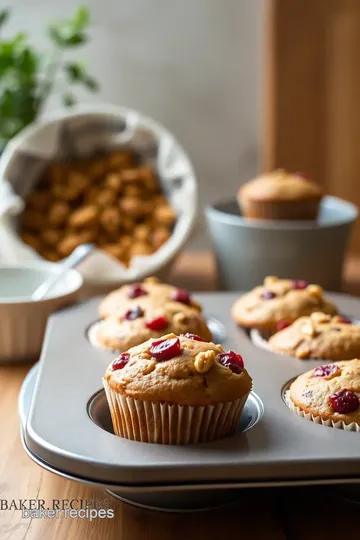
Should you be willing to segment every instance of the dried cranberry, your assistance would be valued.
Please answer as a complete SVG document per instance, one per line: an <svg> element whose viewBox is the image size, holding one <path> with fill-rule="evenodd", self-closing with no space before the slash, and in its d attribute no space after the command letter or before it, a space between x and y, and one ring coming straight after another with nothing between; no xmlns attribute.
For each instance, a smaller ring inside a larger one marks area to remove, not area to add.
<svg viewBox="0 0 360 540"><path fill-rule="evenodd" d="M123 369L128 362L130 357L130 354L126 352L125 352L123 353L122 353L113 361L112 366L113 371L121 369Z"/></svg>
<svg viewBox="0 0 360 540"><path fill-rule="evenodd" d="M136 285L131 286L128 292L128 297L132 299L148 294L146 290L140 285L138 284L134 284Z"/></svg>
<svg viewBox="0 0 360 540"><path fill-rule="evenodd" d="M341 315L342 316L338 317L337 322L343 324L352 324L351 318L350 320L348 317Z"/></svg>
<svg viewBox="0 0 360 540"><path fill-rule="evenodd" d="M142 316L143 316L144 313L141 307L139 306L137 306L129 310L125 313L124 318L127 320L134 320Z"/></svg>
<svg viewBox="0 0 360 540"><path fill-rule="evenodd" d="M313 371L313 373L311 377L328 377L340 370L338 366L334 364L329 364L325 365L317 366Z"/></svg>
<svg viewBox="0 0 360 540"><path fill-rule="evenodd" d="M146 322L146 327L150 329L150 330L159 331L163 330L168 327L168 320L166 316L160 316L158 317Z"/></svg>
<svg viewBox="0 0 360 540"><path fill-rule="evenodd" d="M293 280L292 283L292 287L297 290L302 290L306 289L309 284L308 281L302 280Z"/></svg>
<svg viewBox="0 0 360 540"><path fill-rule="evenodd" d="M195 334L191 333L187 333L183 335L183 337L194 340L202 342L205 342L206 340L199 336Z"/></svg>
<svg viewBox="0 0 360 540"><path fill-rule="evenodd" d="M297 172L294 173L294 175L297 179L302 180L306 180L307 178L307 176L302 172L297 171Z"/></svg>
<svg viewBox="0 0 360 540"><path fill-rule="evenodd" d="M346 389L342 389L329 397L329 400L336 413L337 412L343 414L354 412L359 406L359 399L357 395L353 392Z"/></svg>
<svg viewBox="0 0 360 540"><path fill-rule="evenodd" d="M261 295L262 298L266 300L272 299L276 297L276 294L273 292L269 290L265 290Z"/></svg>
<svg viewBox="0 0 360 540"><path fill-rule="evenodd" d="M188 305L191 303L191 299L189 293L184 289L177 289L172 292L171 296L172 300Z"/></svg>
<svg viewBox="0 0 360 540"><path fill-rule="evenodd" d="M280 331L290 326L292 324L289 322L284 320L280 320L277 324L277 331Z"/></svg>
<svg viewBox="0 0 360 540"><path fill-rule="evenodd" d="M157 340L152 342L150 349L150 354L158 360L162 361L167 360L179 355L181 351L181 346L180 341L178 337L173 337L175 338L163 339Z"/></svg>
<svg viewBox="0 0 360 540"><path fill-rule="evenodd" d="M230 350L229 352L218 354L218 359L219 363L226 367L228 367L233 373L240 374L244 368L244 364L242 356Z"/></svg>

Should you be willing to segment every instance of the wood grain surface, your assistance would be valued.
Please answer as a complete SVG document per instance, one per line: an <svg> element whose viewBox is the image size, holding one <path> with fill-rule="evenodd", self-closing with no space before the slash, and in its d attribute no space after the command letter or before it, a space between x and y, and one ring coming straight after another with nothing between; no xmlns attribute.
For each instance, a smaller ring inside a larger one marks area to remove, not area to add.
<svg viewBox="0 0 360 540"><path fill-rule="evenodd" d="M103 491L72 481L66 480L42 469L28 457L21 446L17 408L17 400L22 381L30 366L4 367L0 368L0 499L44 499L46 504L51 505L53 499L109 500L110 508L114 509L114 519L83 519L22 519L20 510L0 510L0 540L170 540L198 539L217 540L224 538L247 538L265 540L328 540L337 539L358 540L360 536L360 526L358 520L358 506L344 502L335 488L281 489L277 490L245 491L235 504L220 510L184 515L153 512L136 508L113 499ZM186 286L191 283L193 289L213 288L215 283L214 266L210 254L190 254L182 256L173 275L173 282ZM354 284L360 291L360 261L354 260L348 265L349 273L359 276Z"/></svg>
<svg viewBox="0 0 360 540"><path fill-rule="evenodd" d="M360 65L357 59L360 46L360 0L269 0L266 4L268 8L266 23L266 42L265 83L263 93L265 118L263 133L263 163L265 170L283 167L293 171L301 171L322 185L326 193L344 198L360 206L359 174L360 158L358 143L360 135L360 106L358 97L360 89ZM360 221L355 226L351 247L353 252L360 253Z"/></svg>

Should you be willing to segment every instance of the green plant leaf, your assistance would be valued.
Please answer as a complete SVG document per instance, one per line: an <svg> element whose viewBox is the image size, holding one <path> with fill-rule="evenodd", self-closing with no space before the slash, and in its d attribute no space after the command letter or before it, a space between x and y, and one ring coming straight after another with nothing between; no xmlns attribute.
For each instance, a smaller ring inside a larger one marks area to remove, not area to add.
<svg viewBox="0 0 360 540"><path fill-rule="evenodd" d="M87 73L84 66L77 62L73 62L65 65L64 68L68 78L70 82L82 84L91 91L95 92L99 89L99 85L95 78L94 78Z"/></svg>
<svg viewBox="0 0 360 540"><path fill-rule="evenodd" d="M90 15L87 6L83 5L78 7L71 21L73 27L77 29L79 31L83 30L89 23L90 21Z"/></svg>
<svg viewBox="0 0 360 540"><path fill-rule="evenodd" d="M69 93L65 93L62 97L62 100L65 107L70 107L76 104L77 101L75 96L73 94Z"/></svg>
<svg viewBox="0 0 360 540"><path fill-rule="evenodd" d="M83 66L79 63L77 62L73 62L71 63L67 63L64 67L65 70L69 80L72 82L77 82L82 81L82 80L84 76L84 70Z"/></svg>
<svg viewBox="0 0 360 540"><path fill-rule="evenodd" d="M38 63L38 59L34 52L30 48L26 48L21 51L17 57L16 62L16 66L20 72L21 72L22 76L29 77L33 76L37 71Z"/></svg>
<svg viewBox="0 0 360 540"><path fill-rule="evenodd" d="M93 92L97 92L99 89L99 83L93 77L89 75L85 75L85 76L82 82L89 90Z"/></svg>
<svg viewBox="0 0 360 540"><path fill-rule="evenodd" d="M67 24L59 24L55 25L50 25L48 29L48 33L50 38L58 47L63 48L72 47L76 46L81 45L87 42L87 37L84 33L80 33L74 30Z"/></svg>
<svg viewBox="0 0 360 540"><path fill-rule="evenodd" d="M8 19L10 15L10 9L8 8L6 8L0 11L0 29Z"/></svg>

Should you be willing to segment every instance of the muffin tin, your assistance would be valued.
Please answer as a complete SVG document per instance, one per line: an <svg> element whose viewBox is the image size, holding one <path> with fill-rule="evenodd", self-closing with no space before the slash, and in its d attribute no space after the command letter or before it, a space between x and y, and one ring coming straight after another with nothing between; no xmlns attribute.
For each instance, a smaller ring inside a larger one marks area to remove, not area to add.
<svg viewBox="0 0 360 540"><path fill-rule="evenodd" d="M186 446L170 446L132 442L113 435L106 400L101 387L101 380L106 367L113 357L113 353L93 347L87 337L87 329L97 318L99 298L52 315L48 328L34 390L34 373L25 381L19 404L23 423L23 442L30 456L43 466L67 477L100 485L122 496L151 501L154 495L195 491L260 486L360 482L360 438L358 434L321 426L296 416L284 403L282 393L288 382L301 373L323 362L309 360L303 361L257 348L246 333L231 320L230 308L240 293L212 293L197 295L204 308L204 313L226 329L223 346L241 353L254 382L254 392L250 395L236 433L233 437L210 443ZM342 294L333 294L329 297L335 302L340 311L356 318L360 318L360 300Z"/></svg>

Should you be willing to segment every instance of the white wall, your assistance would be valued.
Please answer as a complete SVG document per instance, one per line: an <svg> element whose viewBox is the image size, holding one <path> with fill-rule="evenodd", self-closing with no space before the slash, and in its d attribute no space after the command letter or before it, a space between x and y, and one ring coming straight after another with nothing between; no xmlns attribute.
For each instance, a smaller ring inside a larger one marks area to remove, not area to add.
<svg viewBox="0 0 360 540"><path fill-rule="evenodd" d="M217 198L232 195L239 184L256 173L258 161L261 73L261 45L263 26L263 0L86 0L92 12L91 44L82 49L77 49L76 55L86 60L90 70L101 82L101 92L95 95L80 93L82 101L106 101L136 108L158 120L171 129L191 155L199 180L202 206ZM56 3L51 0L0 0L0 6L11 5L13 14L6 31L28 30L36 44L45 48L47 43L44 33L44 24L51 19L68 16L80 2L73 0L62 0ZM205 247L206 241L200 226L192 245ZM60 104L56 97L49 103L51 108Z"/></svg>

